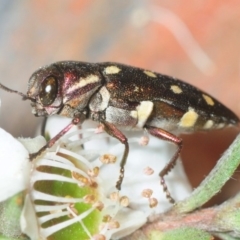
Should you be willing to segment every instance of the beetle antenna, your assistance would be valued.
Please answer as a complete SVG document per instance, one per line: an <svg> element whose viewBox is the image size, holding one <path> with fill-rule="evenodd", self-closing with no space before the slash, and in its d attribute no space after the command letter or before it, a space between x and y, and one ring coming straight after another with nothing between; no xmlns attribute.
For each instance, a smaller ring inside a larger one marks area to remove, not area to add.
<svg viewBox="0 0 240 240"><path fill-rule="evenodd" d="M11 93L15 93L19 95L24 99L22 100L27 100L28 99L34 102L36 102L36 100L30 97L29 97L26 95L18 91L14 90L11 89L7 87L0 83L0 88L1 88L6 91Z"/></svg>

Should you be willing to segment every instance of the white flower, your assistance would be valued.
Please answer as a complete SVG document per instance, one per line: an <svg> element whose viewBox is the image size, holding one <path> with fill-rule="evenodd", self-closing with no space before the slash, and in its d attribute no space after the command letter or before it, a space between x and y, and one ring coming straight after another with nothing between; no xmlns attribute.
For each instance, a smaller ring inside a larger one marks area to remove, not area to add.
<svg viewBox="0 0 240 240"><path fill-rule="evenodd" d="M23 172L28 176L24 179L29 183L24 185L28 191L21 220L22 230L33 239L46 239L50 236L54 239L69 239L71 234L89 239L118 239L129 234L145 224L149 216L163 212L171 206L163 193L158 174L174 153L174 148L170 148L166 143L151 137L148 146L140 146L139 141L143 132L127 133L129 139L130 151L125 170L125 175L120 193L115 186L119 176L119 165L123 151L123 145L116 140L108 137L106 133L96 133L96 125L93 129L87 121L82 130L77 130L64 136L55 146L33 162L30 173L27 152L23 155L28 168ZM188 196L190 189L180 163L173 170L166 179L167 184L172 195L178 200ZM12 165L19 157L15 156ZM10 151L15 151L12 147ZM107 161L113 162L107 164Z"/></svg>
<svg viewBox="0 0 240 240"><path fill-rule="evenodd" d="M22 144L14 138L7 132L0 128L0 162L1 166L0 171L0 202L5 200L26 188L29 181L29 174L30 168L28 156L28 152Z"/></svg>

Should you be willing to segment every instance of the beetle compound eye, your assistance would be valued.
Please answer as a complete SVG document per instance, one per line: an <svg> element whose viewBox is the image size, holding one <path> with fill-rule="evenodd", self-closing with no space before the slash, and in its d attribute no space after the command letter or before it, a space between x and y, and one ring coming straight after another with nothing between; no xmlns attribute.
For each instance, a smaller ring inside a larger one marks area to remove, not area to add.
<svg viewBox="0 0 240 240"><path fill-rule="evenodd" d="M52 77L54 76L49 76L43 81L40 88L39 95L41 103L45 106L52 104L55 99L57 95L58 90L58 86L56 78Z"/></svg>

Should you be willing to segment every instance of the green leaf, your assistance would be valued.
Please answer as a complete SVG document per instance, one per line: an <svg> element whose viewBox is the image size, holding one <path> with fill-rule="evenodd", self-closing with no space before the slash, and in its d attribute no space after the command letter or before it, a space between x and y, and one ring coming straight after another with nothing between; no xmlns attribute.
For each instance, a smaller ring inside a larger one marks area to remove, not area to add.
<svg viewBox="0 0 240 240"><path fill-rule="evenodd" d="M195 228L187 227L183 227L181 228L175 229L164 232L160 232L154 231L151 233L150 240L192 240L209 240L213 239L211 235L201 230Z"/></svg>

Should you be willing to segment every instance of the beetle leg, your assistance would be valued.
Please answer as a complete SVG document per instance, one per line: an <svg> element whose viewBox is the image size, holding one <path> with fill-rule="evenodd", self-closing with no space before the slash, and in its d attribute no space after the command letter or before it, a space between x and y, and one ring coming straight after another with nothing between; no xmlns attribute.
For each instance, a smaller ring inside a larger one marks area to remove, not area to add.
<svg viewBox="0 0 240 240"><path fill-rule="evenodd" d="M125 146L124 153L122 159L120 163L120 173L119 178L116 184L116 188L119 190L121 190L121 186L124 176L124 167L126 163L129 151L129 146L128 141L126 137L115 125L108 122L101 122L103 125L106 132L111 136L119 140Z"/></svg>
<svg viewBox="0 0 240 240"><path fill-rule="evenodd" d="M41 134L44 138L46 135L46 131L45 133L46 127L46 126L48 118L46 117L44 117L44 118L41 125Z"/></svg>
<svg viewBox="0 0 240 240"><path fill-rule="evenodd" d="M167 198L171 203L175 203L175 201L172 197L169 191L165 181L164 176L168 174L174 167L181 151L182 147L182 139L162 129L153 127L146 127L146 128L150 134L160 139L171 142L177 145L178 149L177 150L167 165L161 170L159 174L161 181L160 181Z"/></svg>
<svg viewBox="0 0 240 240"><path fill-rule="evenodd" d="M69 124L54 137L48 141L46 145L45 145L39 150L35 153L29 154L30 161L33 161L36 157L40 156L43 152L45 152L47 148L51 148L56 142L57 141L66 133L75 125L79 124L81 119L80 117L75 117L71 122L70 124Z"/></svg>

